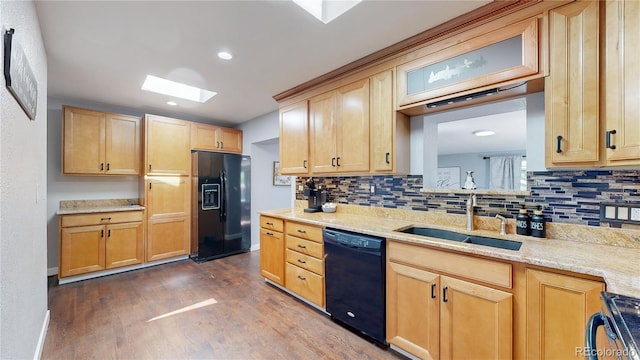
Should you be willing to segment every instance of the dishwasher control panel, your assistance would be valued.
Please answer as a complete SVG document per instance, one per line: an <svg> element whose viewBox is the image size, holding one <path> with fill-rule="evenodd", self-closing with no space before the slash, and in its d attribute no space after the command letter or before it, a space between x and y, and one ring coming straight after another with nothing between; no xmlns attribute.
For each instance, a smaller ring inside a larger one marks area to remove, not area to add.
<svg viewBox="0 0 640 360"><path fill-rule="evenodd" d="M341 230L325 229L324 234L325 239L343 244L344 245L354 247L369 249L379 249L383 246L384 242L384 238L361 234L349 232Z"/></svg>

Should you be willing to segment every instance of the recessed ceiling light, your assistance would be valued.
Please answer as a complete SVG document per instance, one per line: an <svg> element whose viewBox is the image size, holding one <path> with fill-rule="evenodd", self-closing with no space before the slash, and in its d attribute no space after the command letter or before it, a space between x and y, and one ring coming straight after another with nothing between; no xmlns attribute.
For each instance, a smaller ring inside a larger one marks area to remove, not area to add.
<svg viewBox="0 0 640 360"><path fill-rule="evenodd" d="M220 51L222 52L218 52L217 56L221 59L226 60L231 60L233 57L231 53L224 51Z"/></svg>
<svg viewBox="0 0 640 360"><path fill-rule="evenodd" d="M293 0L293 2L318 19L326 24L344 13L362 1L360 0L343 0L339 1L331 0Z"/></svg>
<svg viewBox="0 0 640 360"><path fill-rule="evenodd" d="M173 101L167 101L166 104L172 106L177 106L177 103Z"/></svg>
<svg viewBox="0 0 640 360"><path fill-rule="evenodd" d="M217 94L218 93L207 90L184 84L150 75L147 76L141 88L142 90L154 92L179 98L197 102L204 103Z"/></svg>
<svg viewBox="0 0 640 360"><path fill-rule="evenodd" d="M494 131L488 130L479 130L472 132L473 135L481 137L494 135L495 133Z"/></svg>

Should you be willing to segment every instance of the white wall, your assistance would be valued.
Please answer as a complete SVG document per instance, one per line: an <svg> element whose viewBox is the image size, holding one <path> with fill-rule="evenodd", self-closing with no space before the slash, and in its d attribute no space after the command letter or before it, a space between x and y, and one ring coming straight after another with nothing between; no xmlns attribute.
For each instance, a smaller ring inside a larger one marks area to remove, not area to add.
<svg viewBox="0 0 640 360"><path fill-rule="evenodd" d="M252 249L259 249L259 216L257 212L263 210L288 208L292 206L293 200L292 193L293 185L290 187L273 185L273 162L279 160L279 115L276 111L241 124L238 128L243 130L243 154L251 156L251 199L252 203L251 226Z"/></svg>
<svg viewBox="0 0 640 360"><path fill-rule="evenodd" d="M26 359L39 357L49 318L47 307L47 284L46 261L47 257L46 218L46 197L47 105L47 61L34 4L30 1L2 1L0 3L0 22L3 35L8 28L15 28L14 41L21 45L37 83L37 102L36 119L31 122L5 86L4 78L0 90L0 327L0 359Z"/></svg>

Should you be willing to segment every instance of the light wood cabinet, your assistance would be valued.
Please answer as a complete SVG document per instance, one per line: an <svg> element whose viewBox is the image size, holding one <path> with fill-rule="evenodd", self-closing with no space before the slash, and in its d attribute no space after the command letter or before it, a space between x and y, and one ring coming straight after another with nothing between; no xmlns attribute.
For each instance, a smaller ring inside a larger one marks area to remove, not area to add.
<svg viewBox="0 0 640 360"><path fill-rule="evenodd" d="M284 256L285 248L283 232L283 220L265 216L260 216L260 275L280 285L285 285L285 280L284 267L285 263Z"/></svg>
<svg viewBox="0 0 640 360"><path fill-rule="evenodd" d="M341 87L335 90L313 97L309 100L310 152L310 168L312 173L369 172L369 126L370 122L369 113L369 79L367 78Z"/></svg>
<svg viewBox="0 0 640 360"><path fill-rule="evenodd" d="M240 130L199 123L191 123L191 149L196 150L202 150L209 151L242 154L242 131Z"/></svg>
<svg viewBox="0 0 640 360"><path fill-rule="evenodd" d="M493 288L443 274L456 275L490 284L502 284L506 289L511 287L511 268L509 264L400 243L387 241L387 338L389 343L422 359L450 359L479 358L510 359L513 355L513 295L506 291Z"/></svg>
<svg viewBox="0 0 640 360"><path fill-rule="evenodd" d="M309 115L308 101L304 100L280 109L280 138L279 142L280 146L280 173L283 175L307 175L309 172Z"/></svg>
<svg viewBox="0 0 640 360"><path fill-rule="evenodd" d="M60 216L60 242L59 265L59 277L61 278L109 269L131 265L141 264L144 260L143 211L129 211L126 212L65 215Z"/></svg>
<svg viewBox="0 0 640 360"><path fill-rule="evenodd" d="M370 77L371 88L370 97L370 128L371 172L408 173L410 164L410 143L409 139L410 129L409 118L405 115L395 111L393 88L394 70L388 70Z"/></svg>
<svg viewBox="0 0 640 360"><path fill-rule="evenodd" d="M599 51L600 28L599 23L600 1L577 1L549 11L549 42L550 74L545 80L545 125L546 149L545 153L546 167L560 167L576 163L598 163L600 148L599 88L600 84Z"/></svg>
<svg viewBox="0 0 640 360"><path fill-rule="evenodd" d="M152 261L190 254L190 185L189 178L178 176L149 176L146 181L145 194L147 213L147 244L146 261Z"/></svg>
<svg viewBox="0 0 640 360"><path fill-rule="evenodd" d="M602 303L600 299L600 292L606 289L602 282L578 278L572 276L534 269L526 269L526 330L526 354L528 359L572 359L585 358L576 350L585 347L585 340L586 325L590 316L599 311ZM599 340L607 337L598 335Z"/></svg>
<svg viewBox="0 0 640 360"><path fill-rule="evenodd" d="M140 175L141 143L141 119L137 117L103 112L67 106L63 106L63 145L62 168L64 174L115 175Z"/></svg>
<svg viewBox="0 0 640 360"><path fill-rule="evenodd" d="M285 221L285 244L286 248L285 257L285 284L287 289L305 299L323 308L325 307L324 255L322 233L322 228L315 226L288 221Z"/></svg>
<svg viewBox="0 0 640 360"><path fill-rule="evenodd" d="M145 171L147 175L158 175L189 176L191 163L190 146L190 122L176 119L146 114L145 119Z"/></svg>
<svg viewBox="0 0 640 360"><path fill-rule="evenodd" d="M640 66L636 58L640 52L640 2L634 1L605 1L605 44L603 54L605 68L604 73L605 82L604 91L604 112L605 122L603 131L605 137L604 141L606 149L605 157L608 166L627 166L640 164L640 102L638 98L640 91Z"/></svg>

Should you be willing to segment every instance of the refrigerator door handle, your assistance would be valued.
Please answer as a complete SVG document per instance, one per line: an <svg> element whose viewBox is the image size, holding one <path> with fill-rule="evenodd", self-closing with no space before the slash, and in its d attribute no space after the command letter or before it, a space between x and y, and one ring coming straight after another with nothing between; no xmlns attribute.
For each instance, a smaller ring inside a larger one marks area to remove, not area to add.
<svg viewBox="0 0 640 360"><path fill-rule="evenodd" d="M221 220L222 221L226 220L226 192L227 190L226 185L227 187L226 180L226 173L223 169L220 172L220 181L221 185L220 196L220 211L219 215Z"/></svg>

